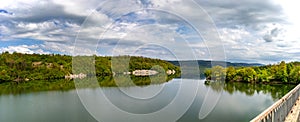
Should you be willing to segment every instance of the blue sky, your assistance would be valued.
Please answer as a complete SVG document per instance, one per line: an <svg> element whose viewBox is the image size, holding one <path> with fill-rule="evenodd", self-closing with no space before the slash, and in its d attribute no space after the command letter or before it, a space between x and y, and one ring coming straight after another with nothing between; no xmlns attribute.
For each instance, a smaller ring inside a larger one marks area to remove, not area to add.
<svg viewBox="0 0 300 122"><path fill-rule="evenodd" d="M88 2L81 0L66 0L63 2L59 0L13 0L11 1L0 1L0 52L6 51L13 52L15 51L25 53L40 53L47 54L51 53L68 54L72 56L74 49L81 54L87 55L91 54L104 55L140 55L168 60L181 59L200 59L207 60L212 59L210 56L214 50L209 50L208 44L214 40L205 40L193 27L193 25L206 27L206 18L211 19L218 33L214 35L213 39L219 38L227 61L236 62L242 62L275 63L282 60L289 61L300 61L300 34L300 18L297 13L300 9L294 1L264 0L241 0L237 1L233 0L195 0L195 3L182 0L170 0L166 1L156 0L117 0L113 1L105 0L92 0ZM192 21L191 23L182 18L175 13L165 11L164 10L178 10L180 14ZM200 15L199 8L193 4L199 5L206 14L201 18L193 15ZM201 28L200 33L210 32ZM135 9L137 11L127 11Z"/></svg>

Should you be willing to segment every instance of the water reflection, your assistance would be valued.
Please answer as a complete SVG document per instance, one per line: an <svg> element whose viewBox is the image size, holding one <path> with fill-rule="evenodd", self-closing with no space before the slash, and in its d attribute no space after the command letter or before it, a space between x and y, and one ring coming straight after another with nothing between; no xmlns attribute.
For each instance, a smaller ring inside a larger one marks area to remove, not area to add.
<svg viewBox="0 0 300 122"><path fill-rule="evenodd" d="M108 104L104 104L103 100L107 99L118 109L131 113L141 115L158 111L170 104L174 104L169 111L167 111L163 114L159 114L150 118L146 119L142 116L138 118L132 117L127 120L153 121L174 119L183 122L191 122L196 121L207 122L224 121L237 122L248 121L270 106L278 99L294 87L294 85L282 85L278 84L274 85L238 83L239 82L220 84L217 82L212 82L209 84L205 84L205 80L179 79L175 78L168 82L164 82L163 84L157 84L145 86L124 87L124 90L128 92L135 92L141 95L153 95L152 90L163 87L162 91L148 99L137 99L127 95L117 87L98 87L80 90L85 94L87 101L96 106L89 106L96 111L100 109L101 120L102 119L113 121L127 121L121 119L124 118L111 108L104 108ZM96 121L91 114L86 110L77 96L78 92L75 90L69 90L69 91L51 91L12 95L0 95L0 121ZM218 103L213 110L207 117L201 120L198 118L198 114L206 94L209 89L211 89L216 92L223 90L222 95L218 101ZM51 83L56 85L47 84L46 84L45 88L55 88L59 84L64 83L72 88L73 82L63 81L54 81ZM173 117L169 115L178 115L179 111L183 110L185 106L182 105L187 102L192 102L192 104L184 114L185 115ZM177 96L192 96L196 94L194 101L188 101L187 99L183 99L174 102L174 98ZM99 78L99 84L108 84L112 83L112 77L103 77L101 81ZM197 85L198 89L197 93L186 92L185 94L179 94L179 90L192 91L190 87ZM24 85L11 90L18 92L23 92L21 88L30 89ZM101 90L105 96L99 97ZM35 82L40 85L45 85L45 83ZM142 80L141 79L136 81L141 84ZM145 78L146 82L150 79ZM60 90L61 87L57 87ZM6 90L0 89L2 91Z"/></svg>
<svg viewBox="0 0 300 122"><path fill-rule="evenodd" d="M207 82L206 80L205 85L208 87L214 90L215 91L220 92L221 90L222 89L232 95L233 94L237 92L239 92L243 93L248 96L253 96L255 93L260 94L260 93L265 94L269 94L272 96L273 100L277 100L284 96L286 94L297 85L289 84L256 84L250 83L234 82L230 82L223 84L219 82Z"/></svg>
<svg viewBox="0 0 300 122"><path fill-rule="evenodd" d="M84 88L98 88L99 86L104 87L114 87L118 86L123 87L129 87L137 85L138 86L142 87L147 86L151 84L162 84L166 82L168 82L173 79L177 75L171 75L167 76L163 75L157 75L148 77L139 77L127 75L118 75L114 77L110 76L98 77L97 78L99 84L93 84L90 82L92 78L87 78L78 80L76 85L79 85ZM18 84L10 82L8 82L0 84L0 95L3 94L17 94L34 92L49 91L66 91L70 90L75 89L75 85L73 80L59 79L57 80L38 80L34 81L24 82ZM119 81L116 85L116 80Z"/></svg>
<svg viewBox="0 0 300 122"><path fill-rule="evenodd" d="M232 82L223 84L219 82L206 82L203 80L203 84L199 86L198 93L194 102L190 108L178 121L181 122L191 121L212 122L224 121L233 122L245 122L249 121L270 106L276 101L283 96L292 89L296 85L290 85L276 84L272 85L260 84L251 84L236 82ZM200 120L197 115L203 101L204 96L208 89L212 89L216 92L219 92L223 90L222 95L214 109L206 118Z"/></svg>
<svg viewBox="0 0 300 122"><path fill-rule="evenodd" d="M171 80L177 76L167 76L162 74L158 74L158 75L149 76L145 76L141 77L142 76L124 75L117 75L113 77L98 77L98 79L100 86L107 87L118 87L116 86L123 87L128 87L137 85L138 86L146 86L152 84L161 84L167 82Z"/></svg>

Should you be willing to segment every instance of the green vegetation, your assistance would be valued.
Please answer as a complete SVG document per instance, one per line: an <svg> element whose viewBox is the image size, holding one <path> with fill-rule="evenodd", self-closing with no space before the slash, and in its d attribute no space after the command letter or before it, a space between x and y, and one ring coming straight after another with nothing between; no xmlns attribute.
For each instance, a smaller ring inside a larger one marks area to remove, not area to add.
<svg viewBox="0 0 300 122"><path fill-rule="evenodd" d="M213 90L218 92L222 90L229 93L229 94L233 94L238 92L246 94L248 96L253 96L256 92L257 94L261 93L265 93L263 94L269 93L275 101L281 98L296 86L292 84L254 84L250 83L234 82L230 82L220 85L219 83L221 82L209 82L208 84L206 83L205 85L212 88Z"/></svg>
<svg viewBox="0 0 300 122"><path fill-rule="evenodd" d="M12 53L5 52L0 55L0 91L6 91L10 89L15 93L28 90L31 91L56 90L66 90L75 88L74 86L74 82L69 80L65 80L65 76L72 74L76 74L83 73L87 75L87 79L92 76L98 76L96 77L102 81L99 82L100 86L116 86L112 77L114 74L117 77L125 77L121 71L127 71L126 68L130 71L141 69L150 70L156 70L160 73L155 76L148 76L140 77L128 76L134 79L136 85L147 85L156 80L150 80L150 78L157 78L163 75L165 80L161 80L165 82L172 78L177 76L181 73L179 67L175 66L169 62L158 59L154 59L142 57L126 56L109 57L91 56L79 56L73 57L65 55L54 54L48 55ZM124 59L128 59L128 65L124 65L118 62L114 65L117 70L112 70L111 66L113 61L118 61ZM177 74L170 75L168 76L164 74L166 70L175 70ZM83 66L77 69L71 69L73 64ZM88 67L95 67L95 70L92 70ZM120 85L123 86L129 86L128 85ZM75 59L76 61L72 60Z"/></svg>
<svg viewBox="0 0 300 122"><path fill-rule="evenodd" d="M16 82L38 80L60 79L64 78L64 76L70 74L72 69L71 66L72 57L63 55L64 56L58 55L46 55L30 54L26 54L16 53L10 54L7 52L0 54L0 83L8 82L12 82L12 81Z"/></svg>
<svg viewBox="0 0 300 122"><path fill-rule="evenodd" d="M5 53L0 54L0 83L6 82L10 82L15 81L15 82L24 81L40 80L61 79L68 75L73 74L72 69L72 58L71 56L55 54L50 55L28 54L15 53L11 54L7 52L3 52ZM166 71L170 69L174 70L178 73L181 73L178 67L173 65L169 62L158 59L154 59L142 57L120 56L117 57L113 57L116 61L123 58L129 58L129 72L138 69L150 69L157 65L161 67ZM112 57L101 57L93 56L89 58L82 58L82 61L76 61L77 65L87 65L95 66L95 74L88 74L89 72L91 73L94 71L84 71L90 69L75 69L76 72L80 72L85 73L89 75L104 76L110 76L113 74L111 68L111 63ZM93 59L91 60L84 60L86 59ZM80 56L83 57L89 57L87 56ZM80 57L75 59L81 59ZM122 69L121 67L116 69Z"/></svg>
<svg viewBox="0 0 300 122"><path fill-rule="evenodd" d="M296 62L286 63L283 61L278 64L262 66L250 67L231 67L225 68L220 66L216 66L209 69L206 69L204 74L208 80L224 80L227 82L239 82L260 83L291 83L296 84L300 83L300 62Z"/></svg>

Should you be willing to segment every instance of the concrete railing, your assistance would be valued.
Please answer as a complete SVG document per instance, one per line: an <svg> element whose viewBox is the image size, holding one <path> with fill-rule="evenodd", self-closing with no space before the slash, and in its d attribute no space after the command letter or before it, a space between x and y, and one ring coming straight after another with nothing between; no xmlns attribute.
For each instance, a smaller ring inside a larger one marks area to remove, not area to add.
<svg viewBox="0 0 300 122"><path fill-rule="evenodd" d="M300 84L298 84L295 88L288 93L279 100L273 104L273 105L268 108L263 112L253 119L252 118L251 122L283 122L296 102L299 97L300 91Z"/></svg>

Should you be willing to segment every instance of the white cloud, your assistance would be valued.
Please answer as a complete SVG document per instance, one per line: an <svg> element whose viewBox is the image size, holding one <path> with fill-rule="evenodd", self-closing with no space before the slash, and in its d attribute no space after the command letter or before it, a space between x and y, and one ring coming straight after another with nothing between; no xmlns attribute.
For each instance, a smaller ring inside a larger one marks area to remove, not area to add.
<svg viewBox="0 0 300 122"><path fill-rule="evenodd" d="M207 47L216 42L217 37L206 38L206 46L201 37L183 20L175 15L185 15L190 22L194 22L193 26L197 26L201 28L200 32L209 37L217 31L208 29L206 24L211 20L208 18L200 18L194 15L205 15L206 11L214 21L223 43L228 61L274 62L281 60L289 60L296 59L300 51L299 47L300 43L300 35L298 34L300 25L296 10L299 8L291 1L287 2L273 1L268 0L264 1L257 0L236 2L232 0L224 1L195 0L205 11L199 12L199 6L192 2L181 0L165 0L133 1L119 0L115 1L105 0L94 0L87 2L84 0L68 0L64 1L54 0L31 0L25 1L17 0L0 1L0 8L12 13L12 15L4 15L0 14L0 40L6 40L27 38L45 41L43 45L36 49L25 45L1 47L1 50L15 51L31 53L35 52L46 53L42 50L47 50L71 54L74 49L75 38L78 32L80 32L77 39L77 50L83 51L82 54L95 53L97 44L100 38L99 47L102 52L98 52L98 54L107 55L112 54L114 48L116 53L129 53L146 44L152 43L173 49L176 45L178 50L182 51L181 55L191 50L185 49L180 45L186 38L190 45L186 45L194 51L200 60L209 57ZM143 7L173 10L176 12L171 13L160 11L145 10L137 11L133 14L128 14L133 8L138 10ZM145 48L143 55L148 55L165 54L160 50L151 50ZM99 35L107 31L103 36ZM116 44L119 48L115 48Z"/></svg>
<svg viewBox="0 0 300 122"><path fill-rule="evenodd" d="M33 54L33 53L40 54L48 54L51 52L46 52L41 49L40 49L39 45L19 45L17 46L12 46L4 47L0 48L0 52L5 52L7 51L11 53L16 52L20 53Z"/></svg>
<svg viewBox="0 0 300 122"><path fill-rule="evenodd" d="M95 50L90 50L89 48L81 47L76 47L75 49L74 45L63 44L52 42L47 42L42 45L41 46L43 50L49 50L57 52L60 52L65 54L72 55L73 55L75 51L76 53L74 54L79 55L91 55L96 54Z"/></svg>
<svg viewBox="0 0 300 122"><path fill-rule="evenodd" d="M64 9L63 9L66 13L79 15L82 16L86 16L90 14L92 12L93 12L96 7L100 4L101 4L101 1L97 0L89 0L88 2L85 0L65 0L63 1L59 0L53 0L53 3L63 6Z"/></svg>

